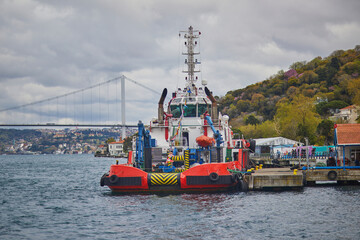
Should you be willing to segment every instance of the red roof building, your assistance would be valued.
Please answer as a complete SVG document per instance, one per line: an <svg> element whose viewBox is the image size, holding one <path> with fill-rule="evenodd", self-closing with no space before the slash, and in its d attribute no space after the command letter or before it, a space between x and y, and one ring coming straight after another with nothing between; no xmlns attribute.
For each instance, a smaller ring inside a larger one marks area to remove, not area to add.
<svg viewBox="0 0 360 240"><path fill-rule="evenodd" d="M337 145L360 145L360 124L337 124L335 131L336 131L336 138Z"/></svg>
<svg viewBox="0 0 360 240"><path fill-rule="evenodd" d="M337 153L338 159L342 159L341 165L351 166L358 166L360 159L360 124L336 124L335 127L335 138L334 140L339 152Z"/></svg>

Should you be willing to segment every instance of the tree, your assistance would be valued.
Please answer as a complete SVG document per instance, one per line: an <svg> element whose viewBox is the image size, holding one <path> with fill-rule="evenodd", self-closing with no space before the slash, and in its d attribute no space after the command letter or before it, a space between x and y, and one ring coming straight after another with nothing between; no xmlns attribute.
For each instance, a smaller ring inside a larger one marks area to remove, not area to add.
<svg viewBox="0 0 360 240"><path fill-rule="evenodd" d="M292 69L299 70L305 66L306 65L306 61L298 61L300 62L296 62L291 65L290 65L289 69Z"/></svg>
<svg viewBox="0 0 360 240"><path fill-rule="evenodd" d="M238 139L242 138L242 136L243 134L239 128L233 128L232 130L234 135L234 139Z"/></svg>
<svg viewBox="0 0 360 240"><path fill-rule="evenodd" d="M128 137L124 139L124 152L126 152L126 153L132 150L132 136L130 137Z"/></svg>
<svg viewBox="0 0 360 240"><path fill-rule="evenodd" d="M317 113L323 116L325 116L329 114L329 110L332 109L340 109L350 105L345 102L340 100L332 100L334 101L326 102L322 102L318 103L315 107Z"/></svg>
<svg viewBox="0 0 360 240"><path fill-rule="evenodd" d="M349 81L347 88L348 91L352 97L352 103L360 106L360 78L356 78Z"/></svg>
<svg viewBox="0 0 360 240"><path fill-rule="evenodd" d="M114 138L112 137L111 137L107 139L106 142L108 144L114 142L116 142Z"/></svg>
<svg viewBox="0 0 360 240"><path fill-rule="evenodd" d="M274 122L268 120L256 126L254 125L241 126L240 129L241 133L243 134L245 138L263 138L274 137L279 136L279 135L276 130L276 127Z"/></svg>
<svg viewBox="0 0 360 240"><path fill-rule="evenodd" d="M239 113L246 112L248 111L250 105L250 101L246 100L239 100L236 105L236 107Z"/></svg>
<svg viewBox="0 0 360 240"><path fill-rule="evenodd" d="M323 144L326 145L330 145L333 140L334 132L334 124L331 120L325 119L327 120L322 120L317 127L317 133L321 136L323 136L325 140Z"/></svg>
<svg viewBox="0 0 360 240"><path fill-rule="evenodd" d="M295 140L303 141L303 137L308 137L311 143L313 143L315 139L314 135L318 124L321 121L319 115L315 112L315 108L313 103L313 99L302 96L304 95L300 95L295 97L293 101L289 102L283 101L279 102L277 106L278 108L275 116L275 120L280 129L281 135L288 138Z"/></svg>
<svg viewBox="0 0 360 240"><path fill-rule="evenodd" d="M318 74L317 74L314 72L310 70L309 71L305 71L301 76L300 79L302 83L307 83L309 84L318 82L319 78Z"/></svg>
<svg viewBox="0 0 360 240"><path fill-rule="evenodd" d="M255 126L259 124L261 122L252 114L248 116L245 121L245 124L247 125L251 124L249 125L255 125Z"/></svg>
<svg viewBox="0 0 360 240"><path fill-rule="evenodd" d="M350 75L355 74L360 74L360 60L357 60L353 62L349 62L345 64L342 68L342 70L346 73Z"/></svg>

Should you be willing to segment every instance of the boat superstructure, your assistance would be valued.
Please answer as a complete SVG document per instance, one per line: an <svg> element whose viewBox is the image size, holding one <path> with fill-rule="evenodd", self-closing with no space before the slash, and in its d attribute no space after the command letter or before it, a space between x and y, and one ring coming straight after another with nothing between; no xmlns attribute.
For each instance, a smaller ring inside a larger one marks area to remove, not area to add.
<svg viewBox="0 0 360 240"><path fill-rule="evenodd" d="M166 107L163 106L168 92L166 87L163 91L158 104L158 117L151 120L148 128L140 121L138 125L138 133L133 142L133 151L129 154L128 165L112 165L109 173L104 175L101 180L101 185L108 185L112 190L122 192L135 191L162 191L169 190L184 191L193 190L197 191L218 190L225 190L244 184L241 176L248 166L248 152L255 147L254 142L241 139L233 139L233 134L229 125L229 117L218 112L216 99L207 87L207 82L200 79L200 54L198 48L201 33L190 26L188 30L180 32L179 36L183 36L186 52L183 53L186 70L184 70L186 83L184 88L178 88L172 93L171 98ZM202 83L198 86L198 81Z"/></svg>

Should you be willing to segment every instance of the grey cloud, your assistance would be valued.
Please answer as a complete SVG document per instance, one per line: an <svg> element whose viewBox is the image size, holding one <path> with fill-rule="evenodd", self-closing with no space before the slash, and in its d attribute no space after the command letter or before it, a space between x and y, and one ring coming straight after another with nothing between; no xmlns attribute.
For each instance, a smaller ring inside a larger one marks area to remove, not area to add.
<svg viewBox="0 0 360 240"><path fill-rule="evenodd" d="M253 1L132 1L48 1L25 0L21 1L0 1L0 109L14 105L51 97L55 95L73 91L118 76L122 73L159 91L166 86L171 92L176 86L183 87L183 75L178 73L179 56L181 52L180 41L177 35L179 30L186 30L190 24L201 31L201 47L203 66L202 77L207 79L210 87L216 95L224 95L227 91L260 81L282 69L286 69L295 61L308 61L317 56L325 57L335 50L352 48L359 43L360 33L359 1ZM129 121L136 122L140 119L149 119L155 115L157 96L127 82L127 93L130 100L147 101L146 110L141 108L144 104L129 103ZM26 88L20 86L39 86Z"/></svg>

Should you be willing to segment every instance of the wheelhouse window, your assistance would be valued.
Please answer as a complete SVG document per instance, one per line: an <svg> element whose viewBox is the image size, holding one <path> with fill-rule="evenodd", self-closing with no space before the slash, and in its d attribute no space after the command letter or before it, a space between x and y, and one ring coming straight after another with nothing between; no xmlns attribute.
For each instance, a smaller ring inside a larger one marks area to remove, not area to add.
<svg viewBox="0 0 360 240"><path fill-rule="evenodd" d="M183 106L184 110L184 117L196 117L196 105L190 104L185 105Z"/></svg>
<svg viewBox="0 0 360 240"><path fill-rule="evenodd" d="M181 106L179 105L171 105L170 107L171 111L171 115L172 114L174 118L180 118L181 114Z"/></svg>
<svg viewBox="0 0 360 240"><path fill-rule="evenodd" d="M205 113L207 110L208 112L211 116L211 105L203 104L199 104L198 107L198 115L199 117Z"/></svg>

